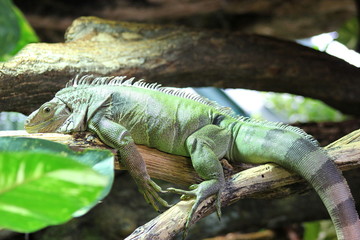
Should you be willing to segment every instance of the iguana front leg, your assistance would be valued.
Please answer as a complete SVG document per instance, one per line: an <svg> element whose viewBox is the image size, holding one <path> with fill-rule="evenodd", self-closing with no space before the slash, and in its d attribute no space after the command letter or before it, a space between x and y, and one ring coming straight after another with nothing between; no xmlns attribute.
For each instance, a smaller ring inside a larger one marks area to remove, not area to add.
<svg viewBox="0 0 360 240"><path fill-rule="evenodd" d="M210 196L216 194L217 198L215 203L218 216L220 220L221 214L221 193L224 187L225 183L223 170L219 160L224 156L229 146L231 137L228 131L215 125L207 125L189 136L186 141L186 145L192 161L192 163L196 171L204 180L202 183L190 186L190 191L172 188L168 188L167 191L184 195L180 198L184 200L191 198L197 198L188 216L185 226L183 238L186 237L189 225L196 210L201 202Z"/></svg>
<svg viewBox="0 0 360 240"><path fill-rule="evenodd" d="M138 151L134 142L130 134L126 128L119 124L109 119L100 113L97 113L89 122L88 126L89 130L97 134L102 141L109 146L118 149L120 159L125 166L136 183L140 191L148 203L154 207L156 211L159 211L159 207L157 206L156 201L166 207L170 207L170 205L158 195L158 192L163 192L161 188L155 182L151 180L147 172L145 163L142 157Z"/></svg>

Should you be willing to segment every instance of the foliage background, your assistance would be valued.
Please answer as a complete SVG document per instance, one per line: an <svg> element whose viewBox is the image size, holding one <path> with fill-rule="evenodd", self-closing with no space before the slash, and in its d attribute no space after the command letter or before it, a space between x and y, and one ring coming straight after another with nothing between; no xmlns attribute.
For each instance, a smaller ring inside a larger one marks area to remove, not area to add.
<svg viewBox="0 0 360 240"><path fill-rule="evenodd" d="M39 40L34 31L28 23L19 9L9 0L0 0L0 61L6 61L14 55L29 43L38 42ZM272 93L267 95L266 106L279 114L288 118L290 122L299 121L303 122L312 121L341 121L347 118L339 112L331 108L316 100L286 94L282 95ZM331 240L335 239L332 224L328 221L322 221L320 222L304 223L305 230L304 237L305 240ZM356 48L357 40L358 23L356 19L350 19L338 32L339 36L337 40L354 49ZM20 116L15 113L0 113L0 129L21 129L24 116Z"/></svg>

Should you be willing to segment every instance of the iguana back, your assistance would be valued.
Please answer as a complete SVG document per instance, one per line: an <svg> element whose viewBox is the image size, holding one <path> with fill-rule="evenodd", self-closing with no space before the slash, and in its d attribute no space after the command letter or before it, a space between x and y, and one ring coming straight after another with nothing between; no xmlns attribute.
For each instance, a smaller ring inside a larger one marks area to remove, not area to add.
<svg viewBox="0 0 360 240"><path fill-rule="evenodd" d="M162 190L148 176L145 165L134 144L143 144L170 153L191 157L194 168L205 181L194 186L188 191L170 188L168 191L196 198L186 223L186 230L199 204L210 195L217 194L216 207L220 217L220 196L225 184L224 176L219 159L224 157L233 161L243 161L253 163L262 163L273 162L297 173L306 179L314 188L322 199L334 223L339 240L360 240L360 222L351 193L345 180L332 161L311 136L297 128L277 123L262 122L235 116L231 111L203 98L178 89L161 87L156 84L149 84L139 81L132 84L132 79L124 82L124 77L109 77L95 78L87 76L70 81L67 87L59 91L53 100L45 104L29 116L26 127L29 132L72 132L89 130L97 134L106 144L119 150L120 157L137 183L146 200L156 208L155 200L166 206L168 204L156 194Z"/></svg>

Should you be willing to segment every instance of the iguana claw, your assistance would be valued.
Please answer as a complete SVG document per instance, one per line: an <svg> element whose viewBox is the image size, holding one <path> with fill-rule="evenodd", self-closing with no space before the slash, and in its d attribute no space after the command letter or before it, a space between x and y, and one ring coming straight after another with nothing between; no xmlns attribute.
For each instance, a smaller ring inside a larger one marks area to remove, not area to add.
<svg viewBox="0 0 360 240"><path fill-rule="evenodd" d="M188 233L189 227L192 219L197 209L201 202L211 195L216 194L215 207L220 221L221 215L221 193L223 188L223 184L221 181L214 179L210 180L204 181L199 184L194 184L189 187L190 190L184 190L173 188L167 188L167 192L175 193L178 194L182 194L181 200L188 200L194 198L196 199L194 204L191 209L186 220L183 233L183 239L185 239Z"/></svg>
<svg viewBox="0 0 360 240"><path fill-rule="evenodd" d="M159 212L159 208L156 202L158 202L162 205L168 208L172 206L172 205L169 204L157 194L159 193L157 192L166 193L166 191L162 190L160 186L159 186L153 181L149 178L150 179L146 179L141 185L139 184L138 183L139 189L139 190L143 195L145 199L149 204L153 206L154 209L158 212Z"/></svg>

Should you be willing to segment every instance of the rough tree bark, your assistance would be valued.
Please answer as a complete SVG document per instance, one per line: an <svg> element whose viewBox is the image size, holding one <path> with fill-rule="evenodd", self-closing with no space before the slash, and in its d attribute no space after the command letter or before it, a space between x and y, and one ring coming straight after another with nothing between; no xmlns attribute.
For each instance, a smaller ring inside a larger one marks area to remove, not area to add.
<svg viewBox="0 0 360 240"><path fill-rule="evenodd" d="M347 113L360 114L360 89L358 85L360 70L341 60L323 53L299 45L295 43L266 37L218 31L202 31L174 26L166 26L108 21L92 17L84 17L75 21L67 31L65 43L51 44L41 43L29 45L10 61L0 64L0 111L17 111L27 114L49 99L72 77L77 73L90 73L102 75L125 75L143 78L150 82L157 82L170 86L184 87L189 86L209 86L241 88L294 93L319 99Z"/></svg>
<svg viewBox="0 0 360 240"><path fill-rule="evenodd" d="M314 1L310 0L296 1L288 1L280 0L274 1L254 0L250 1L242 0L181 0L150 0L142 1L96 0L89 2L78 0L67 2L54 0L50 2L46 0L23 1L15 0L15 4L25 13L28 20L42 38L42 41L57 42L55 36L62 41L63 33L75 18L82 16L95 16L118 21L135 21L165 23L171 23L193 27L226 29L273 36L287 39L304 38L327 32L336 31L348 19L356 16L356 9L354 1L350 0L339 1L335 0L322 0Z"/></svg>
<svg viewBox="0 0 360 240"><path fill-rule="evenodd" d="M259 166L253 167L235 174L228 172L227 182L227 186L222 196L222 205L226 206L244 198L273 198L282 197L292 194L302 192L307 189L306 185L297 183L302 182L301 178L273 164L267 164ZM193 201L181 201L165 212L139 228L126 239L171 239L177 233L182 230L188 211L191 207ZM158 150L141 147L140 149L149 169L150 175L167 181L176 182L176 179L184 179L185 182L190 183L198 179L192 168L187 164L178 165L178 162L189 162L187 158L161 153ZM325 148L338 165L343 170L347 170L356 168L360 166L360 130L357 130L336 141ZM55 134L34 134L30 135L20 132L20 136L27 136L55 140L69 145L74 148L105 147L99 140L93 140L89 143L85 141L86 137L82 134L77 134L75 138L69 135ZM197 213L193 222L195 222L214 211L212 196L199 206ZM1 135L15 135L14 132L6 132ZM179 174L174 177L174 173ZM163 170L166 165L166 171Z"/></svg>

